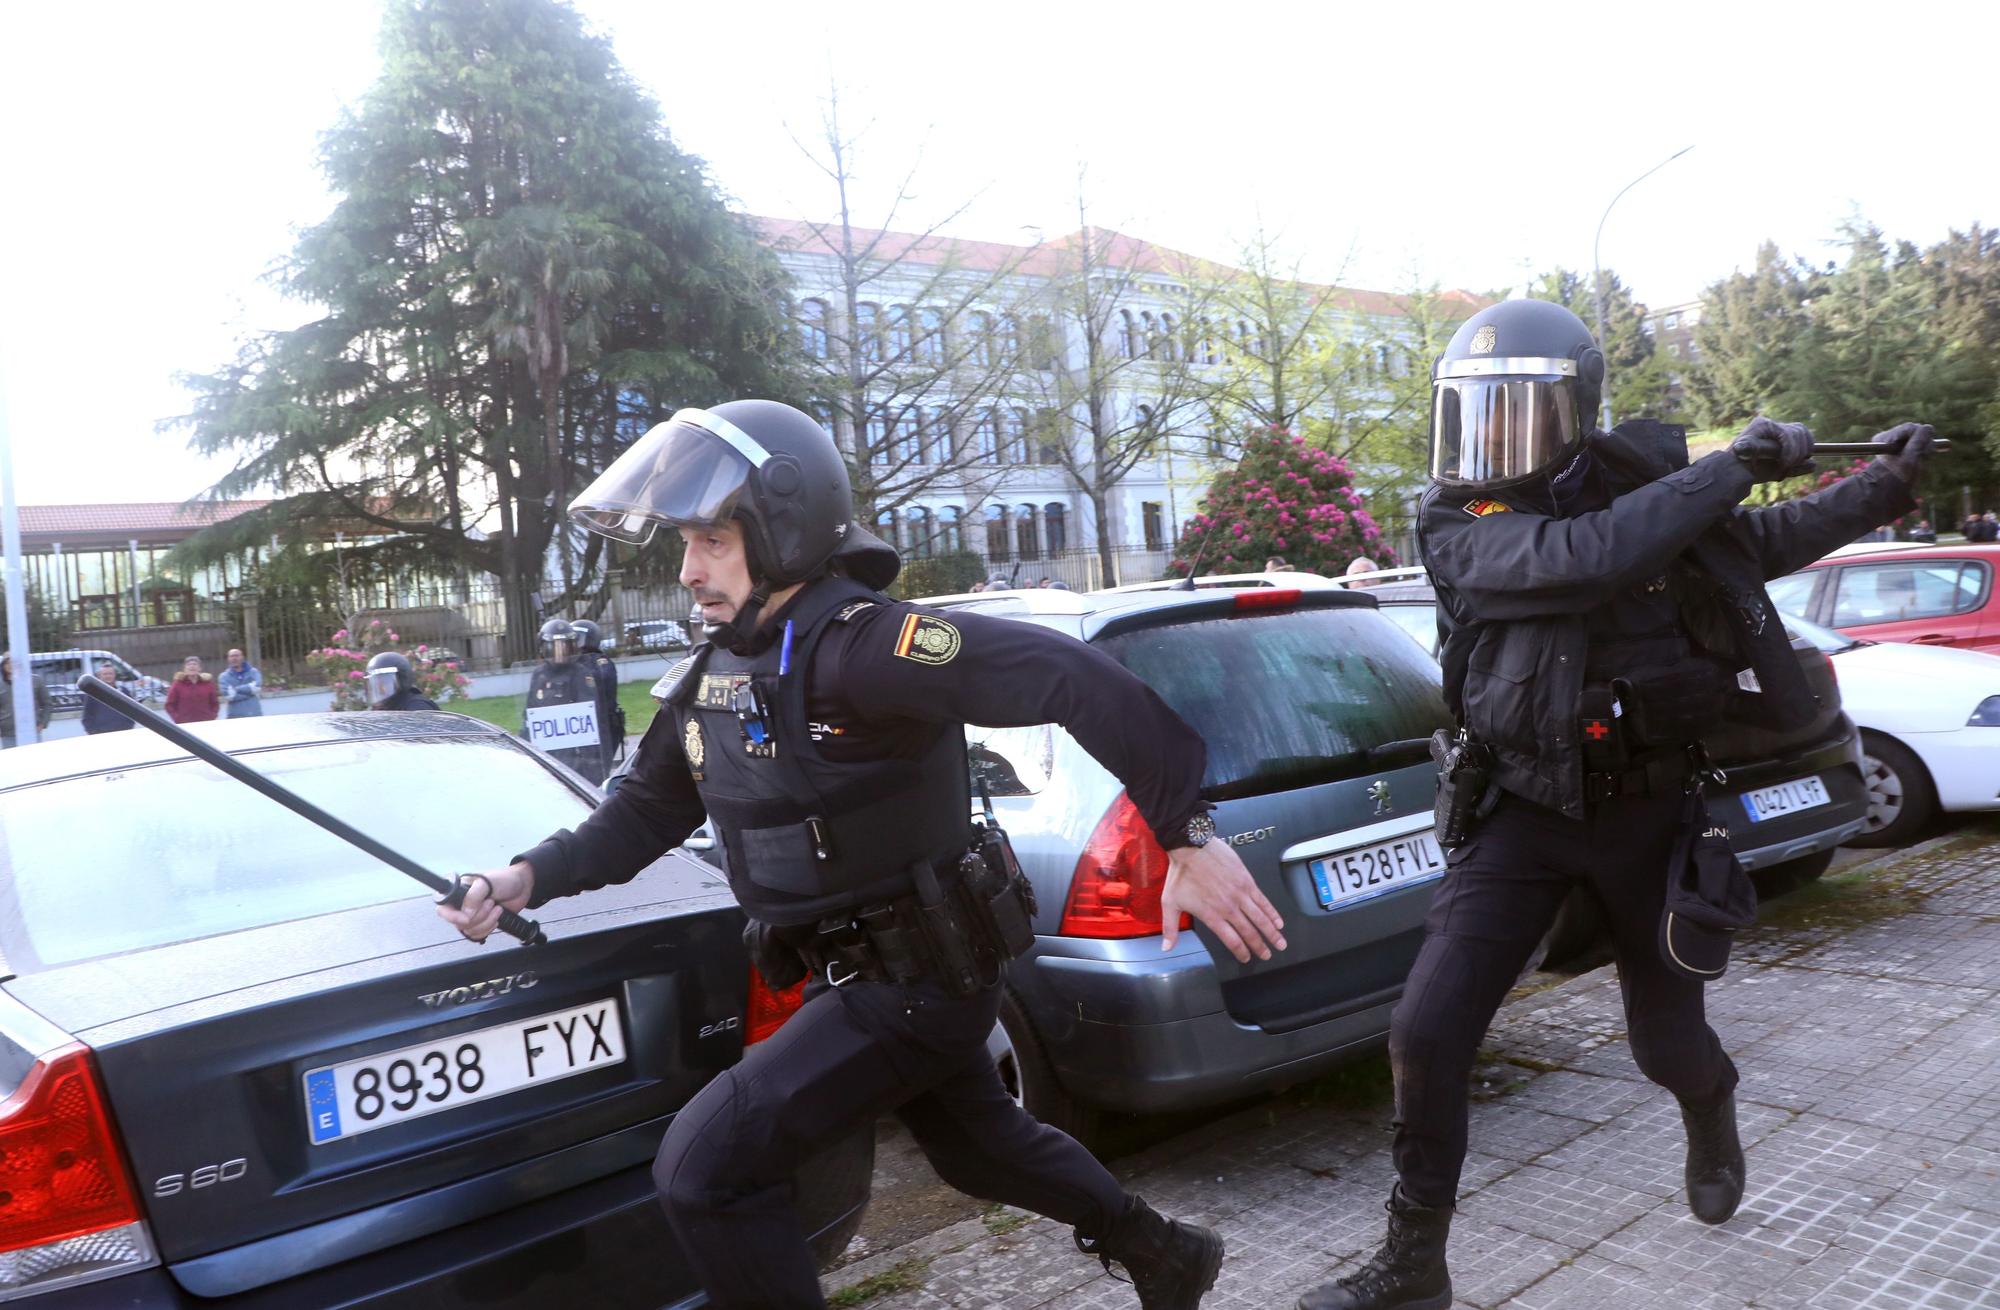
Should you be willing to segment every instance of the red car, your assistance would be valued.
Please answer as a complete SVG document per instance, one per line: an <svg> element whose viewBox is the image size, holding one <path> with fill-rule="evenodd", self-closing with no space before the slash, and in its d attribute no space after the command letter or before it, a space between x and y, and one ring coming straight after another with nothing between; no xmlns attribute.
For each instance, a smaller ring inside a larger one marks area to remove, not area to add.
<svg viewBox="0 0 2000 1310"><path fill-rule="evenodd" d="M2000 542L1956 545L1892 545L1831 556L1769 585L1769 594L1779 609L1861 640L1943 645L2000 653L2000 590L1995 587L1995 572L2000 569Z"/></svg>

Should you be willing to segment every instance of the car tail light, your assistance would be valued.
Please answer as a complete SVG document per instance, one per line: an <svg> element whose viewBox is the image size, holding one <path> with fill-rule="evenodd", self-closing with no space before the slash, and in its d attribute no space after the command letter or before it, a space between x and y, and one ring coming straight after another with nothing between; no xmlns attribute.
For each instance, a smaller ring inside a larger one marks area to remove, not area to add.
<svg viewBox="0 0 2000 1310"><path fill-rule="evenodd" d="M1267 588L1239 592L1234 595L1233 607L1237 610L1252 610L1285 608L1297 604L1304 594L1299 588Z"/></svg>
<svg viewBox="0 0 2000 1310"><path fill-rule="evenodd" d="M772 1037L802 1005L805 979L782 990L771 990L754 966L750 970L749 990L744 1040L745 1046L753 1045Z"/></svg>
<svg viewBox="0 0 2000 1310"><path fill-rule="evenodd" d="M1161 899L1169 864L1168 857L1128 795L1121 791L1092 833L1076 865L1059 930L1060 935L1096 938L1133 938L1162 932ZM1182 915L1183 929L1191 922Z"/></svg>
<svg viewBox="0 0 2000 1310"><path fill-rule="evenodd" d="M1837 690L1838 686L1838 679L1837 668L1830 654L1822 650L1821 655L1826 664L1829 679Z"/></svg>
<svg viewBox="0 0 2000 1310"><path fill-rule="evenodd" d="M0 1109L0 1299L125 1273L155 1263L155 1256L88 1048L74 1043L40 1057Z"/></svg>

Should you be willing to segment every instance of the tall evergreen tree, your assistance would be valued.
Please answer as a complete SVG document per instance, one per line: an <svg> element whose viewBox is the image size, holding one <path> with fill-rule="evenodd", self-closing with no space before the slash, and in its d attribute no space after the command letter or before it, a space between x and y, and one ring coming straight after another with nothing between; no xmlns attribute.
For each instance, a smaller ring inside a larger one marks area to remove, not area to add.
<svg viewBox="0 0 2000 1310"><path fill-rule="evenodd" d="M1751 273L1736 272L1705 289L1701 314L1694 330L1695 360L1686 377L1687 406L1691 422L1700 427L1735 426L1771 409L1791 374L1792 355L1807 326L1807 303L1818 291L1824 276L1807 266L1784 260L1774 242L1760 244Z"/></svg>
<svg viewBox="0 0 2000 1310"><path fill-rule="evenodd" d="M1606 380L1615 422L1631 418L1668 416L1671 409L1666 362L1656 351L1653 337L1645 331L1646 306L1635 299L1613 270L1604 270L1605 322L1599 346L1606 358ZM1598 333L1592 275L1557 267L1529 284L1527 295L1562 304L1589 326L1594 335Z"/></svg>
<svg viewBox="0 0 2000 1310"><path fill-rule="evenodd" d="M481 570L502 578L512 656L531 651L533 604L568 497L637 435L678 407L782 390L783 300L779 268L724 206L699 160L676 148L651 101L571 7L553 0L391 0L383 19L383 76L324 139L322 165L339 201L273 274L281 289L316 308L309 322L248 340L232 365L183 379L195 396L186 424L199 451L234 453L238 464L211 492L222 498L276 487L277 503L204 536L197 548L214 555L272 536L298 541L343 527L380 561L442 572ZM591 538L574 579L581 589L599 563L600 539Z"/></svg>

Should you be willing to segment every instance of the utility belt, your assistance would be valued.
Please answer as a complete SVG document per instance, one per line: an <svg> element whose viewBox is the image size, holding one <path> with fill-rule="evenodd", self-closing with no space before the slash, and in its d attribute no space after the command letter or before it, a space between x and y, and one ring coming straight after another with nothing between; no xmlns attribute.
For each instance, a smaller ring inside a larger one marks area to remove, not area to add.
<svg viewBox="0 0 2000 1310"><path fill-rule="evenodd" d="M998 982L1006 962L1024 953L1035 941L1033 922L1037 907L1033 887L1021 870L1003 829L987 825L959 862L949 887L941 886L935 870L926 862L910 869L915 893L870 905L786 934L808 970L837 988L855 980L900 984L936 980L951 996L969 996Z"/></svg>
<svg viewBox="0 0 2000 1310"><path fill-rule="evenodd" d="M1578 701L1578 736L1586 772L1611 775L1638 771L1652 754L1681 750L1714 730L1721 722L1731 679L1717 663L1700 657L1691 657L1668 664L1635 669L1627 676L1587 680Z"/></svg>

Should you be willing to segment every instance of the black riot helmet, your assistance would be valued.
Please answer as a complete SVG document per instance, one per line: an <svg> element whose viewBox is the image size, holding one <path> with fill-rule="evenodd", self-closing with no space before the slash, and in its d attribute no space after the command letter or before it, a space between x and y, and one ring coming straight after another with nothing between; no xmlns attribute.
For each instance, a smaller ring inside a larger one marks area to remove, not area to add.
<svg viewBox="0 0 2000 1310"><path fill-rule="evenodd" d="M538 637L542 657L560 662L566 660L576 651L577 639L573 626L568 620L560 618L550 618L539 628Z"/></svg>
<svg viewBox="0 0 2000 1310"><path fill-rule="evenodd" d="M602 630L596 622L585 619L573 622L570 626L578 649L583 652L600 652L602 642Z"/></svg>
<svg viewBox="0 0 2000 1310"><path fill-rule="evenodd" d="M588 528L618 539L643 543L661 525L703 528L734 520L742 525L752 577L764 588L778 589L813 578L838 557L849 575L874 589L889 585L901 565L894 548L855 524L847 466L829 434L812 417L789 405L767 400L741 400L704 409L684 409L643 435L570 505L570 514Z"/></svg>
<svg viewBox="0 0 2000 1310"><path fill-rule="evenodd" d="M1604 357L1583 322L1561 305L1537 299L1516 299L1489 306L1462 323L1434 365L1431 477L1443 485L1490 490L1512 486L1549 471L1569 459L1594 424L1604 376Z"/></svg>
<svg viewBox="0 0 2000 1310"><path fill-rule="evenodd" d="M414 692L416 685L414 668L406 657L396 651L382 651L370 658L365 669L365 683L370 706L379 707L403 692Z"/></svg>

